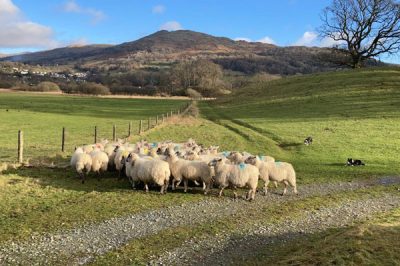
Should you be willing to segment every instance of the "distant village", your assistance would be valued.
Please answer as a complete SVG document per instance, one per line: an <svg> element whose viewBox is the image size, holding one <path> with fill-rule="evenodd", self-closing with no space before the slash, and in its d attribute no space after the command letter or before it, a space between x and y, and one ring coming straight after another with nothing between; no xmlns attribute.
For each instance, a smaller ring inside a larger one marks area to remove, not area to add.
<svg viewBox="0 0 400 266"><path fill-rule="evenodd" d="M67 81L71 79L75 80L76 81L83 80L81 81L86 80L87 76L91 73L87 72L65 73L49 72L43 71L32 71L32 72L27 69L20 69L15 67L12 69L14 74L18 74L24 76L30 75L35 76L47 76L52 78L63 79Z"/></svg>

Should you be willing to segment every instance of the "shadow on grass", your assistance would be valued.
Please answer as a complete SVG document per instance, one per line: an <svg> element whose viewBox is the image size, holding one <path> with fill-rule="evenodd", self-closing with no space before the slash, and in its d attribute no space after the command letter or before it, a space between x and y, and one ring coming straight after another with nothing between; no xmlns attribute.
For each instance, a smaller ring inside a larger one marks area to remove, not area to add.
<svg viewBox="0 0 400 266"><path fill-rule="evenodd" d="M35 167L33 168L27 168L11 169L2 173L5 175L17 175L21 177L34 179L36 184L37 184L44 188L50 186L59 189L72 190L86 192L108 192L124 190L125 191L138 191L136 192L144 191L144 184L140 183L136 185L135 189L132 189L131 185L128 179L124 174L119 179L117 171L109 171L101 174L100 179L95 173L91 173L85 178L85 182L83 185L79 176L74 171L69 168L65 169L54 168L54 169ZM188 194L203 194L202 186L197 186L193 183L189 182ZM167 193L175 193L184 194L183 187L183 181L180 186L173 191L169 186ZM157 193L161 190L157 185L149 184L150 193ZM12 178L9 182L10 185L16 184L23 181L19 179Z"/></svg>

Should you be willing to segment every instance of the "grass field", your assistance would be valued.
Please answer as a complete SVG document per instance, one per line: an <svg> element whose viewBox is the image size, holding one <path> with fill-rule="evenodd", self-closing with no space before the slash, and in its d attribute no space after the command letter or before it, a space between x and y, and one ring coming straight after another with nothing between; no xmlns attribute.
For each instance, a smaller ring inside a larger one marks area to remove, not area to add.
<svg viewBox="0 0 400 266"><path fill-rule="evenodd" d="M400 175L400 167L400 69L396 68L380 68L374 69L329 73L287 78L266 83L255 84L235 95L228 96L212 102L200 102L201 118L180 118L146 133L144 137L151 141L167 140L184 141L191 137L204 145L219 144L221 150L245 150L253 153L273 156L278 160L292 162L297 172L300 193L303 184L358 180L370 177ZM19 169L6 172L0 176L0 243L12 239L25 239L33 234L54 231L61 228L71 228L79 224L99 221L112 217L204 199L201 193L170 193L162 197L155 191L148 194L129 190L127 181L116 181L112 173L99 182L92 178L83 186L72 171L41 169ZM117 124L117 129L128 128L126 123L170 110L180 101L142 100L122 100L72 97L62 98L55 96L35 96L26 101L22 95L0 94L1 128L2 136L0 143L2 160L14 158L16 133L22 124L26 137L26 143L40 146L45 137L52 143L40 152L33 146L27 146L27 153L37 157L44 152L55 155L59 146L61 127L66 126L72 139L78 139L77 143L67 142L70 150L74 145L92 141L92 129L95 124L100 127L100 137L111 137L111 124ZM272 255L264 255L269 252L261 249L251 261L255 265L259 260L275 262L282 256L285 263L301 262L307 265L312 257L322 264L333 263L332 258L339 263L352 263L349 259L339 257L346 249L354 248L360 253L377 248L377 244L386 240L384 250L386 255L396 257L394 248L397 240L389 235L399 233L398 224L395 220L399 213L398 209L372 222L350 228L333 230L298 240L297 253L286 246L277 246ZM175 228L145 239L136 240L124 247L98 259L94 264L144 264L152 253L157 254L196 235L210 235L237 227L236 221L225 218L205 226ZM360 198L382 193L381 188L363 192L353 192L310 198L292 205L278 206L267 213L255 211L252 217L256 220L275 219L290 212L301 214L303 210L336 203L348 198ZM360 238L336 253L311 254L312 246L326 244L323 239L332 239L327 247L333 249L355 235ZM366 162L366 167L344 167L347 157L361 159ZM303 139L309 135L313 136L315 142L310 146L304 146ZM368 258L360 264L379 264L379 258ZM359 230L370 232L378 228L383 235L373 233L360 236ZM301 258L302 250L310 256ZM385 189L384 193L394 193L392 189ZM251 222L242 217L241 223ZM210 200L218 200L211 194Z"/></svg>
<svg viewBox="0 0 400 266"><path fill-rule="evenodd" d="M17 134L18 130L23 130L24 136L25 159L35 159L39 157L53 157L61 151L61 134L63 126L67 129L66 151L71 152L75 146L94 142L94 126L98 127L98 138L112 138L112 127L116 124L117 132L117 137L125 137L128 133L128 124L132 121L132 132L137 135L140 119L145 120L143 125L147 127L147 120L150 116L155 124L155 117L172 110L176 110L184 104L185 100L137 99L119 99L69 96L7 93L0 93L0 130L1 134L0 143L0 161L16 161Z"/></svg>

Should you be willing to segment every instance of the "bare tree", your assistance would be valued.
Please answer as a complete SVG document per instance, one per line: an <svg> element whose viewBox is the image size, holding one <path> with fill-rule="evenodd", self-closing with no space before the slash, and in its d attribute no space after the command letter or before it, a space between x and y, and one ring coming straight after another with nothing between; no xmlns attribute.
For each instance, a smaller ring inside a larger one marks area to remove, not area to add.
<svg viewBox="0 0 400 266"><path fill-rule="evenodd" d="M323 24L319 30L320 36L330 38L338 42L338 47L346 54L349 59L348 64L354 68L360 68L366 59L373 58L383 54L395 54L400 52L400 3L393 0L333 0L331 5L325 8L321 16Z"/></svg>

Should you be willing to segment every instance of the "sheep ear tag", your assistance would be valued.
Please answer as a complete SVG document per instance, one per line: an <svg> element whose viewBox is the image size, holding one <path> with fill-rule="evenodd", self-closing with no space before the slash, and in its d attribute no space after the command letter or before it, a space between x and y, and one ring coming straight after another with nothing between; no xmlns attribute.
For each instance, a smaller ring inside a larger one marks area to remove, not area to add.
<svg viewBox="0 0 400 266"><path fill-rule="evenodd" d="M246 168L246 164L244 163L240 163L239 166L240 170L244 170Z"/></svg>

